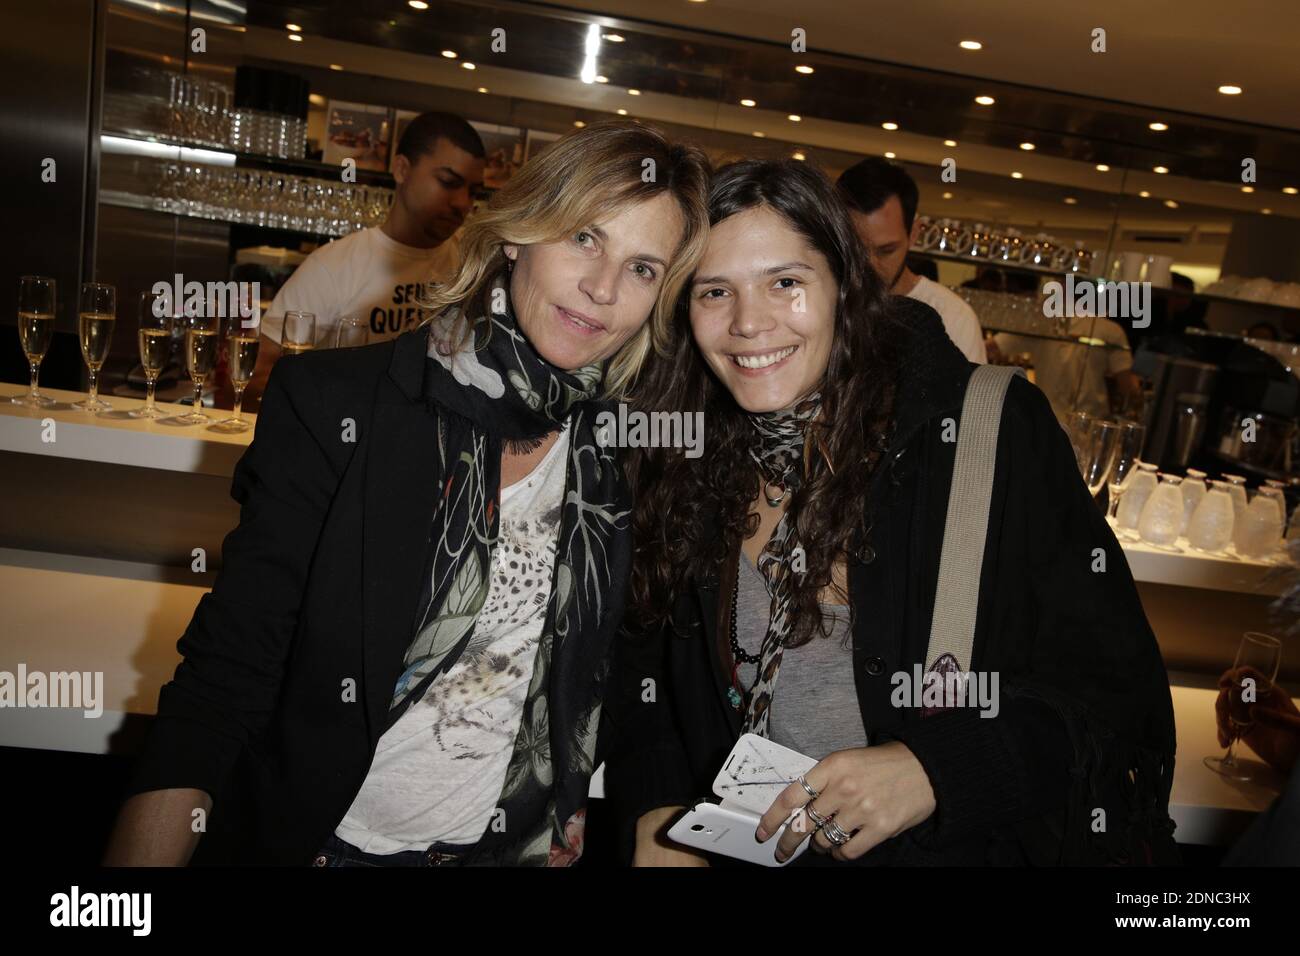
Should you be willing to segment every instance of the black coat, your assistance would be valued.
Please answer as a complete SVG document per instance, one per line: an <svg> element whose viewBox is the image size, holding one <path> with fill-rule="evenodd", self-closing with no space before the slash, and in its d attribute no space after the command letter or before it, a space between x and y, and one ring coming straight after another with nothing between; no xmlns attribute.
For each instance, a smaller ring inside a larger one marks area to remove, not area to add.
<svg viewBox="0 0 1300 956"><path fill-rule="evenodd" d="M936 313L912 300L895 301L911 331L900 382L895 440L859 506L868 510L871 532L867 561L849 559L848 582L854 617L852 658L859 712L835 717L861 721L871 744L900 739L913 751L929 776L938 804L933 817L865 855L861 863L1057 862L1066 840L1083 841L1091 818L1082 804L1103 790L1116 798L1126 768L1140 766L1137 802L1167 834L1174 737L1172 706L1165 670L1121 548L1081 481L1071 446L1041 391L1019 376L1010 384L1002 416L971 670L1000 673L1001 711L997 718L981 718L974 709L955 709L922 719L916 709L891 706L891 675L925 662L956 443L943 440L945 418L959 421L966 384L973 369L947 337ZM725 699L731 662L727 636L720 633L719 594L730 594L735 558L724 571L699 581L675 600L672 626L648 637L626 637L620 642L615 698L605 707L618 741L607 770L607 789L628 840L635 817L655 807L691 804L710 793L711 782L740 732L741 713ZM646 677L655 680L656 702L643 702ZM1094 572L1098 547L1105 553L1105 572ZM1086 775L1093 786L1070 786Z"/></svg>
<svg viewBox="0 0 1300 956"><path fill-rule="evenodd" d="M160 693L157 715L128 792L195 787L213 796L214 808L193 862L250 862L306 865L345 814L364 781L386 724L391 699L414 628L437 492L442 484L437 451L437 418L423 399L424 335L418 330L370 347L319 352L278 361L270 377L253 441L235 470L231 495L241 504L240 524L223 542L223 567L177 646L184 659ZM598 637L601 657L608 655L622 612L622 588L608 603Z"/></svg>

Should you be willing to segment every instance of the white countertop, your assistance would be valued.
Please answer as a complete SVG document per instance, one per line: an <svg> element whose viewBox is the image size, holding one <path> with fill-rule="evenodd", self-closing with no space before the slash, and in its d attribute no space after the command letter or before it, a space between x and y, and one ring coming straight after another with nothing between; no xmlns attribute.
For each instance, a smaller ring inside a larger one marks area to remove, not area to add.
<svg viewBox="0 0 1300 956"><path fill-rule="evenodd" d="M168 416L160 419L135 419L126 413L145 404L143 400L112 395L100 395L114 407L98 414L71 407L71 403L85 399L86 393L40 388L41 393L57 402L53 407L37 408L13 404L9 398L26 392L26 387L8 383L0 384L0 450L165 470L230 477L239 458L253 438L253 428L236 435L213 431L208 425L186 425L175 420L193 409L189 406L158 402L158 408ZM214 423L233 414L226 410L206 408ZM48 441L48 423L54 422L54 441ZM256 423L256 415L244 413L252 426Z"/></svg>
<svg viewBox="0 0 1300 956"><path fill-rule="evenodd" d="M1167 551L1141 541L1121 536L1113 520L1107 519L1119 539L1135 581L1195 588L1272 596L1278 596L1288 589L1288 578L1297 574L1297 569L1281 562L1275 563L1240 557L1233 552L1223 555L1211 555L1192 550L1185 537L1177 540L1178 552Z"/></svg>

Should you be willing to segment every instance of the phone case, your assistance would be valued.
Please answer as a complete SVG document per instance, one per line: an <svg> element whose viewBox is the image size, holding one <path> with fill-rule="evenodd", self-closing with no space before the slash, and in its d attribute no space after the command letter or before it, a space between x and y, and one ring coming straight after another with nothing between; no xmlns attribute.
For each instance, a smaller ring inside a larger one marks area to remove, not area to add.
<svg viewBox="0 0 1300 956"><path fill-rule="evenodd" d="M777 863L774 852L786 827L761 844L754 835L761 816L740 810L707 802L700 802L680 818L668 831L668 836L675 841L694 848L724 855L768 867L777 867L786 865L805 851L810 841L804 840L786 863Z"/></svg>
<svg viewBox="0 0 1300 956"><path fill-rule="evenodd" d="M773 802L798 776L811 770L819 761L756 734L748 733L740 736L713 783L713 792L723 800L722 804L762 815L767 812Z"/></svg>

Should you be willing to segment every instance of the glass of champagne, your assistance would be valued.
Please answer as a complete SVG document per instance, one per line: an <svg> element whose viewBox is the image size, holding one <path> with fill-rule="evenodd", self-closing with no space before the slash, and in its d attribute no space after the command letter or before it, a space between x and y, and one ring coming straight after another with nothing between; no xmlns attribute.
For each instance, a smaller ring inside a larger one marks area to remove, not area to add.
<svg viewBox="0 0 1300 956"><path fill-rule="evenodd" d="M54 278L35 276L22 276L20 280L18 299L18 325L21 345L30 365L30 388L28 394L12 397L11 401L16 404L34 407L48 407L55 404L54 400L39 393L37 388L39 369L52 340L55 322L56 284Z"/></svg>
<svg viewBox="0 0 1300 956"><path fill-rule="evenodd" d="M1256 775L1237 761L1234 755L1235 741L1253 727L1250 709L1256 701L1244 701L1241 677L1232 684L1229 693L1229 724L1233 734L1226 754L1222 757L1205 757L1204 762L1207 767L1232 780L1247 781L1254 779ZM1281 642L1277 638L1257 632L1246 632L1241 639L1234 664L1234 671L1244 667L1252 667L1271 682L1275 679L1280 666ZM1257 693L1264 689L1256 687Z"/></svg>
<svg viewBox="0 0 1300 956"><path fill-rule="evenodd" d="M185 336L185 354L187 371L194 384L193 411L177 417L176 421L187 424L200 424L210 421L210 417L202 411L202 393L204 381L214 371L218 358L220 339L220 319L215 313L211 315L191 315L186 317Z"/></svg>
<svg viewBox="0 0 1300 956"><path fill-rule="evenodd" d="M89 375L88 399L73 403L73 407L92 412L107 410L113 406L98 398L98 373L108 356L116 320L115 289L110 285L86 281L81 287L78 325L80 345Z"/></svg>
<svg viewBox="0 0 1300 956"><path fill-rule="evenodd" d="M335 347L340 348L350 348L363 346L368 343L368 327L363 318L356 316L342 318L336 331Z"/></svg>
<svg viewBox="0 0 1300 956"><path fill-rule="evenodd" d="M281 347L284 354L295 355L309 351L314 347L316 339L316 317L314 313L297 311L286 311L284 315Z"/></svg>
<svg viewBox="0 0 1300 956"><path fill-rule="evenodd" d="M147 291L140 296L138 340L141 364L145 374L147 389L146 404L127 413L134 418L156 419L165 415L155 406L155 391L157 381L171 354L174 319L169 296Z"/></svg>
<svg viewBox="0 0 1300 956"><path fill-rule="evenodd" d="M259 351L260 334L258 328L244 328L239 320L231 320L228 324L228 332L225 338L227 349L229 371L235 395L233 416L218 422L212 426L212 430L231 433L247 431L251 426L242 416L242 403L244 391L254 372Z"/></svg>
<svg viewBox="0 0 1300 956"><path fill-rule="evenodd" d="M1114 422L1095 419L1089 424L1086 442L1083 446L1084 456L1080 463L1081 474L1090 494L1095 498L1108 479L1113 468L1120 436L1120 426Z"/></svg>
<svg viewBox="0 0 1300 956"><path fill-rule="evenodd" d="M1116 518L1120 497L1123 491L1125 481L1138 462L1146 431L1142 425L1131 422L1122 422L1120 426L1120 432L1113 466L1108 479L1109 502L1108 515L1112 520Z"/></svg>

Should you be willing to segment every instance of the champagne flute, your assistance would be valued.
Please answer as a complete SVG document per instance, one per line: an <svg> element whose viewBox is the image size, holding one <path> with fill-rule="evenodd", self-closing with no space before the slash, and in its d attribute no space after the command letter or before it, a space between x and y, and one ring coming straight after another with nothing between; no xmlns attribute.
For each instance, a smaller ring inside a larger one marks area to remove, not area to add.
<svg viewBox="0 0 1300 956"><path fill-rule="evenodd" d="M158 294L151 291L142 292L140 299L138 341L141 363L145 374L147 389L146 404L127 413L134 418L156 419L165 415L155 405L156 383L171 354L173 325L174 321L169 294Z"/></svg>
<svg viewBox="0 0 1300 956"><path fill-rule="evenodd" d="M290 355L302 354L314 348L316 337L316 317L314 313L298 311L286 311L284 315L281 348L284 353Z"/></svg>
<svg viewBox="0 0 1300 956"><path fill-rule="evenodd" d="M364 346L368 343L368 327L363 318L355 316L342 318L336 331L335 348L348 348Z"/></svg>
<svg viewBox="0 0 1300 956"><path fill-rule="evenodd" d="M1120 426L1114 422L1094 419L1089 425L1086 442L1083 447L1084 456L1080 464L1082 477L1090 493L1094 498L1106 482L1113 467L1118 445Z"/></svg>
<svg viewBox="0 0 1300 956"><path fill-rule="evenodd" d="M193 411L175 419L186 424L200 424L210 421L210 417L202 411L202 393L204 381L213 371L218 361L220 321L214 310L208 310L214 313L209 315L202 314L186 316L185 354L187 371L194 384Z"/></svg>
<svg viewBox="0 0 1300 956"><path fill-rule="evenodd" d="M112 405L98 398L98 373L108 356L116 320L115 299L115 288L110 285L92 282L82 283L79 307L78 325L80 346L89 374L88 399L73 403L74 408L95 412L111 409Z"/></svg>
<svg viewBox="0 0 1300 956"><path fill-rule="evenodd" d="M1125 422L1120 424L1120 430L1114 462L1108 481L1109 501L1108 518L1115 519L1125 480L1138 462L1146 430L1142 425L1130 422Z"/></svg>
<svg viewBox="0 0 1300 956"><path fill-rule="evenodd" d="M1243 688L1240 679L1231 686L1229 693L1229 724L1233 734L1226 754L1222 757L1206 757L1203 762L1210 769L1232 780L1251 781L1256 775L1236 761L1234 750L1237 739L1251 729L1254 723L1250 715L1250 708L1255 701L1242 701ZM1234 670L1249 666L1263 675L1271 682L1275 679L1280 666L1281 642L1277 638L1257 632L1246 632L1241 639L1234 664Z"/></svg>
<svg viewBox="0 0 1300 956"><path fill-rule="evenodd" d="M230 321L226 339L229 372L235 395L233 416L218 422L211 427L214 431L237 433L248 430L251 426L242 416L242 403L244 391L253 374L258 357L260 336L257 328L245 329L240 321Z"/></svg>
<svg viewBox="0 0 1300 956"><path fill-rule="evenodd" d="M22 276L20 280L18 299L18 325L21 345L30 365L30 388L28 394L12 397L11 401L16 404L34 407L48 407L55 404L54 400L39 393L37 385L40 367L53 337L55 321L56 283L53 278L37 276Z"/></svg>

